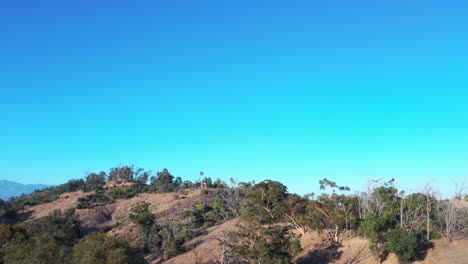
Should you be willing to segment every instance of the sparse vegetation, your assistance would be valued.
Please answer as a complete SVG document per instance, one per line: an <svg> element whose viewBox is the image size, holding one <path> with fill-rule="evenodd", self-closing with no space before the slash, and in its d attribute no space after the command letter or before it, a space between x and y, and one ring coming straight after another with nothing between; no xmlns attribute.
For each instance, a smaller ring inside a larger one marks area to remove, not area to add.
<svg viewBox="0 0 468 264"><path fill-rule="evenodd" d="M257 182L238 183L231 178L231 186L218 179L213 182L208 176L195 183L176 178L166 168L156 174L129 166L116 166L107 173L88 173L84 179L72 180L64 184L7 201L0 200L0 218L5 223L20 222L14 225L0 225L0 263L24 263L25 259L37 263L145 263L144 256L149 260L167 260L194 248L193 239L206 234L209 230L234 218L239 218L240 222L234 230L226 231L221 239L216 237L223 249L219 258L220 263L289 263L302 251L300 237L314 231L319 233L327 247L338 248L350 237L359 235L369 240L369 248L378 263L384 261L389 253L394 253L403 264L418 259L417 249L430 237L444 236L448 242L467 237L468 215L465 194L461 192L449 200L437 199L427 187L420 193L404 194L393 185L394 179L387 182L373 181L366 192L351 194L349 188L327 179L319 180L319 186L324 192L316 197L312 194L304 196L289 193L286 187L280 182L268 180ZM140 199L129 208L128 219L138 227L136 240L132 248L124 241L104 233L118 227L111 225L113 206L121 200L138 199L138 195L174 192L168 196L174 202L170 207L156 213L151 203ZM24 208L56 200L62 194L78 191L86 192L77 199L76 210L90 214L85 222L73 208L62 212L57 210L42 218L24 221L18 217ZM190 202L195 189L202 189L197 192L198 201ZM182 204L191 205L185 208Z"/></svg>

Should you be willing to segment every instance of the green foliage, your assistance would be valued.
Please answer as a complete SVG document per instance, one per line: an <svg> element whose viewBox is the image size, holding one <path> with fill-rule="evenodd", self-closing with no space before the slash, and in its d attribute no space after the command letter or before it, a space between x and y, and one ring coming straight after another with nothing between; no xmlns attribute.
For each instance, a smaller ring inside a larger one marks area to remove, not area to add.
<svg viewBox="0 0 468 264"><path fill-rule="evenodd" d="M126 243L111 238L102 233L93 233L80 240L77 244L73 246L73 253L72 255L73 263L78 264L88 264L92 263L101 264L134 264L145 263L144 259L133 251Z"/></svg>
<svg viewBox="0 0 468 264"><path fill-rule="evenodd" d="M130 199L142 193L151 193L156 191L156 190L155 186L150 186L138 184L134 184L136 185L127 186L124 188L115 188L108 191L108 195L114 199Z"/></svg>
<svg viewBox="0 0 468 264"><path fill-rule="evenodd" d="M336 184L336 182L331 181L326 178L323 178L325 179L319 181L320 187L321 190L325 190L327 186L328 187L332 188L332 189L334 193L336 188L337 189L341 191L349 191L350 189L349 187L345 186L340 186Z"/></svg>
<svg viewBox="0 0 468 264"><path fill-rule="evenodd" d="M173 257L183 252L183 247L184 239L182 235L182 226L178 223L169 223L169 224L162 226L158 233L161 240L161 247L164 258L168 258Z"/></svg>
<svg viewBox="0 0 468 264"><path fill-rule="evenodd" d="M317 202L317 208L322 208L324 213L316 214L317 221L321 223L321 227L318 227L318 229L325 229L337 226L341 230L356 230L358 226L359 222L358 209L358 201L357 197L341 194L334 193L330 195L328 194L323 194L318 197Z"/></svg>
<svg viewBox="0 0 468 264"><path fill-rule="evenodd" d="M385 183L381 186L375 189L371 195L375 202L371 204L371 211L375 213L392 212L396 215L398 211L400 204L400 198L397 189L393 186L394 178L388 182Z"/></svg>
<svg viewBox="0 0 468 264"><path fill-rule="evenodd" d="M325 178L319 182L321 190L333 190L317 196L301 196L288 193L286 186L276 181L266 180L257 184L250 182L237 184L233 179L231 189L220 178L213 182L211 178L205 177L203 181L209 189L202 190L204 200L169 221L165 215L160 219L150 212L150 203L140 202L130 209L129 218L138 225L145 251L164 260L184 252L183 243L194 238L208 228L222 223L234 217L241 217L241 223L238 231L230 233L227 245L230 260L255 263L289 263L301 250L299 239L291 231L293 227L303 235L310 230L316 230L328 236L328 243L341 243L339 236L354 231L369 239L371 252L380 260L384 260L388 252L394 252L403 263L416 259L417 238L423 237L426 231L424 219L428 213L432 227L431 232L452 232L447 225L450 210L456 209L453 204L430 197L430 207L426 209L426 195L417 193L406 196L395 188L392 180L379 186L369 188L370 192L357 195L345 194L350 189ZM0 226L0 262L17 263L27 262L40 263L139 263L139 257L124 243L110 239L103 234L93 234L83 238L80 226L72 211L63 212L55 211L47 217L12 226ZM130 166L117 166L110 170L108 180L136 183L104 189L106 172L90 173L83 179L75 180L6 202L0 200L0 218L16 217L15 212L25 207L55 200L63 193L80 190L96 192L78 200L77 209L92 208L96 206L111 203L118 199L129 199L141 193L181 191L173 196L181 201L195 184L172 176L166 168L152 176L150 172ZM466 212L462 212L455 228L466 230ZM149 178L152 184L147 185Z"/></svg>
<svg viewBox="0 0 468 264"><path fill-rule="evenodd" d="M90 173L85 177L85 181L87 189L92 190L96 190L103 187L104 186L106 178L107 177L105 172L103 171L98 174L94 173Z"/></svg>
<svg viewBox="0 0 468 264"><path fill-rule="evenodd" d="M257 184L251 188L246 189L246 194L242 204L242 211L241 215L244 220L253 221L263 224L271 223L279 220L283 217L284 209L284 203L287 197L287 187L276 181L267 180Z"/></svg>
<svg viewBox="0 0 468 264"><path fill-rule="evenodd" d="M0 225L0 263L36 263L40 264L85 263L145 263L144 259L122 242L114 240L100 233L94 233L82 238L81 228L73 209L62 212L58 210L51 212L48 216L14 226Z"/></svg>
<svg viewBox="0 0 468 264"><path fill-rule="evenodd" d="M375 257L379 260L384 260L388 253L388 249L385 245L388 241L388 232L395 227L396 223L392 213L391 212L387 212L382 215L378 215L370 213L366 217L364 221L360 227L360 232L366 237L370 239L370 248Z"/></svg>
<svg viewBox="0 0 468 264"><path fill-rule="evenodd" d="M285 263L291 263L293 255L292 253L296 253L298 249L297 243L290 239L287 232L288 228L280 225L270 226L265 227L263 226L251 225L247 222L245 225L241 225L239 231L231 234L230 237L230 242L233 249L233 259L241 260L240 259L246 260L250 263L276 263L280 264Z"/></svg>
<svg viewBox="0 0 468 264"><path fill-rule="evenodd" d="M395 253L400 261L405 262L410 262L416 259L417 240L416 236L412 233L407 231L400 227L396 227L395 229L391 230L388 234L388 250Z"/></svg>
<svg viewBox="0 0 468 264"><path fill-rule="evenodd" d="M182 183L182 182L181 178L174 182L174 176L170 174L168 170L164 168L161 172L157 172L156 176L152 176L151 179L151 184L155 186L156 186L158 192L162 193L167 192L172 192L177 190L181 187Z"/></svg>
<svg viewBox="0 0 468 264"><path fill-rule="evenodd" d="M108 180L110 181L114 181L119 182L117 181L128 182L133 182L134 178L135 170L133 165L129 166L118 166L111 168L109 173Z"/></svg>
<svg viewBox="0 0 468 264"><path fill-rule="evenodd" d="M106 194L104 190L98 190L93 194L91 194L85 197L78 198L78 202L77 209L86 209L105 204L113 202L113 200L109 198Z"/></svg>
<svg viewBox="0 0 468 264"><path fill-rule="evenodd" d="M3 258L5 263L70 263L71 253L71 248L81 237L81 235L79 223L74 215L74 210L69 210L64 213L58 210L52 212L49 216L26 223L24 223L6 232L6 240L9 240L3 252L4 256Z"/></svg>
<svg viewBox="0 0 468 264"><path fill-rule="evenodd" d="M183 216L190 219L190 223L188 228L195 230L197 232L222 223L228 219L232 216L226 207L225 202L219 195L215 195L213 199L214 206L203 203L197 204L194 209L186 210Z"/></svg>
<svg viewBox="0 0 468 264"><path fill-rule="evenodd" d="M218 178L213 182L214 181L210 178L212 177L206 177L202 179L201 182L206 184L206 188L223 189L228 188L227 184L225 182Z"/></svg>
<svg viewBox="0 0 468 264"><path fill-rule="evenodd" d="M131 208L131 210L129 214L129 218L138 225L139 228L141 232L146 233L151 229L155 222L155 216L150 212L149 208L150 204L146 202L142 201L143 202L139 202Z"/></svg>
<svg viewBox="0 0 468 264"><path fill-rule="evenodd" d="M14 226L8 225L0 224L0 263L4 263L4 259L7 252L11 251L13 246L11 245L17 245L26 240L27 240L27 235L25 230L20 228L12 227Z"/></svg>
<svg viewBox="0 0 468 264"><path fill-rule="evenodd" d="M294 254L300 250L300 243L295 237L288 234L289 227L277 224L284 220L284 216L287 211L287 201L288 197L287 188L279 182L266 180L251 187L245 187L245 196L242 202L241 218L242 222L238 231L230 234L230 242L233 249L234 259L245 259L252 263L290 263Z"/></svg>
<svg viewBox="0 0 468 264"><path fill-rule="evenodd" d="M144 186L146 185L148 181L151 176L151 173L148 171L144 171L141 167L139 170L138 168L136 172L135 173L135 183L136 181L137 185Z"/></svg>
<svg viewBox="0 0 468 264"><path fill-rule="evenodd" d="M17 214L15 210L10 202L6 202L1 199L0 200L0 219L3 218L15 218Z"/></svg>
<svg viewBox="0 0 468 264"><path fill-rule="evenodd" d="M289 252L291 256L295 256L299 254L302 250L300 240L295 236L293 232L289 232Z"/></svg>

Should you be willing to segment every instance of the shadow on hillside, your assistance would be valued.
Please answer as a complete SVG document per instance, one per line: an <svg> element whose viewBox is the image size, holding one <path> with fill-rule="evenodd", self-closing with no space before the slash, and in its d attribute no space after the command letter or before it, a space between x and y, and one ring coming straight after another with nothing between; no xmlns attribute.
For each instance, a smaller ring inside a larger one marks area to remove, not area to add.
<svg viewBox="0 0 468 264"><path fill-rule="evenodd" d="M17 223L22 222L26 220L30 219L33 213L32 211L28 211L28 212L18 214L13 216L5 217L0 218L0 224L4 224L13 225Z"/></svg>
<svg viewBox="0 0 468 264"><path fill-rule="evenodd" d="M298 264L326 264L337 260L341 257L342 253L342 251L338 251L340 247L338 245L334 245L320 244L317 248L312 251L310 251L307 255L300 258L295 262Z"/></svg>
<svg viewBox="0 0 468 264"><path fill-rule="evenodd" d="M430 241L421 241L418 245L418 246L416 254L417 260L423 260L426 258L428 251L432 248L434 248L434 243Z"/></svg>
<svg viewBox="0 0 468 264"><path fill-rule="evenodd" d="M23 212L18 214L16 220L18 222L20 222L28 220L31 218L34 212L35 211L26 211L28 212Z"/></svg>
<svg viewBox="0 0 468 264"><path fill-rule="evenodd" d="M192 250L196 248L203 243L206 239L200 239L190 244L191 245L187 248L190 250ZM209 232L205 230L196 234L191 240L196 239L198 237L207 235Z"/></svg>

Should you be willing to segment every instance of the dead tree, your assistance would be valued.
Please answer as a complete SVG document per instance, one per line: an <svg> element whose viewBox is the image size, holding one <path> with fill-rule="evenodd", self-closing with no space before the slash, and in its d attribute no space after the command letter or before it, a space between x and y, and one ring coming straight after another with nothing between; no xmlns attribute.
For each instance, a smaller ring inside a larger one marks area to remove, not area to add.
<svg viewBox="0 0 468 264"><path fill-rule="evenodd" d="M463 200L459 199L464 196L463 195L464 188L463 184L459 189L456 185L456 191L452 199L448 200L440 201L437 207L437 215L438 219L436 227L439 232L446 238L449 243L453 241L456 237L461 237L465 238L468 237L468 207Z"/></svg>

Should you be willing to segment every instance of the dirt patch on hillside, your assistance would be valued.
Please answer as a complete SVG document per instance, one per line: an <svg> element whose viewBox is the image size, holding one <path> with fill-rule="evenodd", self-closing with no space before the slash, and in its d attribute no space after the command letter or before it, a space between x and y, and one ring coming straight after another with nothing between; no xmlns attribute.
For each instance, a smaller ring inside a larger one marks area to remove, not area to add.
<svg viewBox="0 0 468 264"><path fill-rule="evenodd" d="M331 244L327 242L316 232L310 232L300 237L302 252L294 258L294 263L301 264L315 263L319 264L332 263L350 263L360 261L359 263L369 263L368 261L371 257L370 252L368 248L368 244L366 240L358 237L353 237L345 240L340 246ZM374 263L372 260L370 263Z"/></svg>

